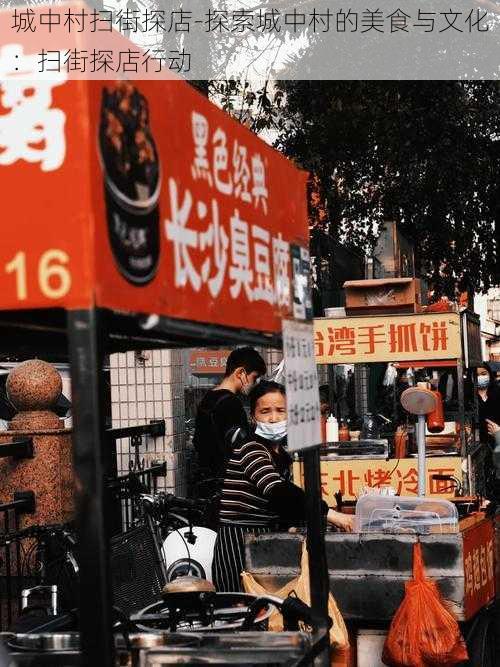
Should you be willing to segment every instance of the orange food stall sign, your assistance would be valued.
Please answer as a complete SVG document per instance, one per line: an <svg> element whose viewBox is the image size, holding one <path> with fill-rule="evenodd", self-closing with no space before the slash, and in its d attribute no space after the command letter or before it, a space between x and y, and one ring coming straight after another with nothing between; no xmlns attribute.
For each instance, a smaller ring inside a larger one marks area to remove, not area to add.
<svg viewBox="0 0 500 667"><path fill-rule="evenodd" d="M281 332L281 318L291 314L293 307L292 253L294 246L308 247L306 174L183 81L150 81L118 82L71 80L64 73L45 80L19 82L16 73L5 66L17 45L7 43L0 51L0 166L4 231L0 253L0 308L7 309L54 307L77 308L95 305L126 312L151 313L162 316L271 332ZM27 68L34 55L18 51L19 62ZM9 12L0 12L0 23L11 20Z"/></svg>
<svg viewBox="0 0 500 667"><path fill-rule="evenodd" d="M321 483L323 499L331 506L336 506L335 493L341 491L343 500L352 501L357 499L363 487L377 488L383 486L392 486L399 495L407 496L418 495L418 467L416 458L409 458L397 460L369 459L359 460L353 459L347 460L321 461ZM456 457L438 457L426 461L427 489L427 496L445 499L453 497L455 489L453 483L447 480L434 480L433 475L441 475L461 477L461 458ZM293 463L293 473L295 482L303 486L303 472L302 463L297 462Z"/></svg>
<svg viewBox="0 0 500 667"><path fill-rule="evenodd" d="M495 539L493 525L491 519L486 519L463 532L463 547L465 588L464 603L466 620L470 619L482 608L494 599L495 595Z"/></svg>
<svg viewBox="0 0 500 667"><path fill-rule="evenodd" d="M196 376L219 375L223 375L225 371L227 360L231 350L193 350L190 354L189 363L191 373Z"/></svg>
<svg viewBox="0 0 500 667"><path fill-rule="evenodd" d="M316 363L331 364L345 364L421 360L454 359L461 358L460 321L457 313L433 313L398 316L351 317L343 318L318 318L314 320L315 344Z"/></svg>

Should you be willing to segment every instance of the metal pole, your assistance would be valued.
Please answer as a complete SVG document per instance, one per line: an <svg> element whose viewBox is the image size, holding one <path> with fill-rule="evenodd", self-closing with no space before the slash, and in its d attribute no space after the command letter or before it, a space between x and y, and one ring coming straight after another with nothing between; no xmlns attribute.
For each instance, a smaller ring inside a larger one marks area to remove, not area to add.
<svg viewBox="0 0 500 667"><path fill-rule="evenodd" d="M465 403L464 380L464 364L460 357L457 361L457 380L458 402L459 413L458 416L460 427L460 451L462 462L465 460L467 463L467 471L462 471L462 488L465 496L471 491L471 472L470 458L467 451L467 441L465 429ZM475 423L475 418L472 424L472 430L474 433Z"/></svg>
<svg viewBox="0 0 500 667"><path fill-rule="evenodd" d="M495 595L494 612L493 610L494 622L495 649L496 655L500 655L500 588L496 585ZM500 508L497 508L495 515L493 518L494 534L494 545L496 545L497 555L498 553L498 545L500 538ZM498 581L500 573L500 563L496 562L495 566L496 574L496 581ZM500 478L500 469L497 464L497 478Z"/></svg>
<svg viewBox="0 0 500 667"><path fill-rule="evenodd" d="M340 419L338 400L337 387L335 367L333 364L328 364L327 370L329 393L329 412L334 415L338 419Z"/></svg>
<svg viewBox="0 0 500 667"><path fill-rule="evenodd" d="M328 622L328 610L329 578L324 535L324 529L321 499L320 454L320 447L318 446L304 451L303 455L304 471L304 482L306 494L307 545L309 560L309 580L311 595L311 608ZM324 650L315 660L315 665L327 667L330 662L329 650Z"/></svg>
<svg viewBox="0 0 500 667"><path fill-rule="evenodd" d="M103 376L103 340L105 335L99 310L68 311L68 331L71 372L74 430L73 438L80 575L80 621L83 664L104 667L114 667L114 656L111 612L111 592L109 570L107 516L105 497L105 482L104 449L106 445Z"/></svg>
<svg viewBox="0 0 500 667"><path fill-rule="evenodd" d="M426 496L426 420L425 415L418 415L418 419L416 427L416 432L418 452L418 495L422 497Z"/></svg>

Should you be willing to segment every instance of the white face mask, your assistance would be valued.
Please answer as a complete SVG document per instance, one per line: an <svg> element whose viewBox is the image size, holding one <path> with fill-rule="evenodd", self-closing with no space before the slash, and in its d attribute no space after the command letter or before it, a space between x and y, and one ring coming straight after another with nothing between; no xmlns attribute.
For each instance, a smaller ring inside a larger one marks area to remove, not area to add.
<svg viewBox="0 0 500 667"><path fill-rule="evenodd" d="M282 439L286 436L287 432L287 420L273 423L255 421L256 422L255 434L268 440L273 441L277 441Z"/></svg>
<svg viewBox="0 0 500 667"><path fill-rule="evenodd" d="M477 384L479 389L484 389L488 387L490 383L490 377L487 375L482 375L477 377Z"/></svg>

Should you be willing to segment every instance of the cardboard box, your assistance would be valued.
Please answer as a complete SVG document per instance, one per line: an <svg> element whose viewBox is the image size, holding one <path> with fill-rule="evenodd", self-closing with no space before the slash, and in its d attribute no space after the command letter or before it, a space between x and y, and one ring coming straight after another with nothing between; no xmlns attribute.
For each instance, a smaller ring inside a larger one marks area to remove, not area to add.
<svg viewBox="0 0 500 667"><path fill-rule="evenodd" d="M346 295L346 314L351 315L356 315L402 313L416 313L421 312L421 288L419 279L409 278L394 278L390 279L383 279L345 282L344 287Z"/></svg>

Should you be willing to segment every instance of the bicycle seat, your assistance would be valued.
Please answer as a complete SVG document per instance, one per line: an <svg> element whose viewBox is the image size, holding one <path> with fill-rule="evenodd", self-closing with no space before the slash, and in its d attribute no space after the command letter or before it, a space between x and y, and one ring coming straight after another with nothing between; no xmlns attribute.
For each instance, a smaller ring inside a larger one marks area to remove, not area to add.
<svg viewBox="0 0 500 667"><path fill-rule="evenodd" d="M215 587L209 580L191 576L185 576L183 577L179 577L171 582L169 582L162 588L162 597L165 598L174 595L189 593L211 593L215 592Z"/></svg>

